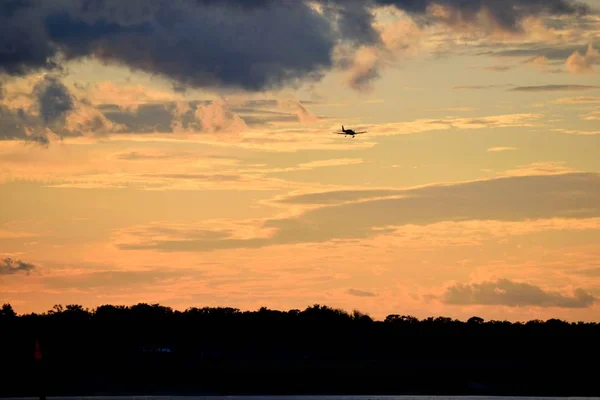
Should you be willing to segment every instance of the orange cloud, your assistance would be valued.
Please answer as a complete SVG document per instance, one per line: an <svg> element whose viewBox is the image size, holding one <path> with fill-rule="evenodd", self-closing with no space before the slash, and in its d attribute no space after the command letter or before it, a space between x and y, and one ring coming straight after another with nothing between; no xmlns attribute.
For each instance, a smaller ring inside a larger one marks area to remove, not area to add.
<svg viewBox="0 0 600 400"><path fill-rule="evenodd" d="M523 176L546 175L552 175L573 173L579 171L571 167L567 166L565 162L536 162L525 165L521 165L516 168L500 172L496 175L501 176Z"/></svg>
<svg viewBox="0 0 600 400"><path fill-rule="evenodd" d="M313 124L318 122L319 118L312 113L303 106L298 100L292 99L279 99L278 103L282 108L289 109L293 109L297 116L300 123L305 124Z"/></svg>
<svg viewBox="0 0 600 400"><path fill-rule="evenodd" d="M558 104L591 104L600 103L600 97L575 97L571 98L563 98L555 100L553 103Z"/></svg>
<svg viewBox="0 0 600 400"><path fill-rule="evenodd" d="M19 312L45 310L58 303L76 303L92 306L108 302L132 305L140 301L159 302L181 309L196 305L234 306L244 309L256 309L262 306L285 309L305 307L316 302L351 310L357 308L379 319L393 313L411 314L422 318L440 315L468 318L473 315L480 315L486 319L495 318L517 320L529 315L572 319L576 318L589 319L597 312L597 305L586 310L545 308L524 306L518 314L509 307L487 306L449 305L423 297L432 293L442 293L453 282L474 283L504 279L531 283L547 292L558 292L568 297L576 287L591 288L600 281L592 276L572 282L556 273L561 270L573 269L574 273L586 265L593 265L600 260L597 242L585 249L575 241L560 240L560 246L548 246L548 232L553 232L561 238L571 238L570 228L598 230L598 221L589 220L576 227L577 220L556 219L540 222L532 229L526 221L516 224L499 224L495 221L474 221L429 225L411 233L412 241L393 232L359 240L337 240L316 244L299 244L275 246L264 249L229 249L203 254L200 260L194 253L164 253L152 251L124 251L104 246L74 248L71 256L106 264L93 266L43 262L33 258L27 260L44 267L43 274L31 275L29 281L14 274L0 286ZM426 240L431 233L447 240L434 247L418 246L419 238ZM220 220L223 229L238 225L242 236L245 228L234 220ZM501 244L503 238L514 233L518 235L508 244ZM468 238L475 239L473 246L456 246ZM169 236L169 225L154 224ZM356 293L372 293L377 297L355 296ZM136 273L140 273L140 280L133 279ZM518 238L520 234L536 236ZM180 226L189 229L195 224ZM544 223L552 227L545 231ZM482 232L495 234L486 237Z"/></svg>
<svg viewBox="0 0 600 400"><path fill-rule="evenodd" d="M402 122L376 125L369 127L369 131L372 136L382 136L408 134L413 134L431 131L455 129L479 129L490 128L513 127L532 127L540 125L532 121L540 118L542 114L509 114L475 118L456 118L432 119L421 119L409 122Z"/></svg>
<svg viewBox="0 0 600 400"><path fill-rule="evenodd" d="M498 147L492 147L487 149L488 152L496 152L513 151L517 149L514 147L505 146L502 146Z"/></svg>
<svg viewBox="0 0 600 400"><path fill-rule="evenodd" d="M384 64L384 50L380 49L375 46L362 46L356 49L353 48L348 50L339 48L339 54L335 56L339 58L338 63L344 63L349 65L344 76L344 83L355 90L362 91L372 91L372 82L376 79L380 77L380 71Z"/></svg>
<svg viewBox="0 0 600 400"><path fill-rule="evenodd" d="M184 96L176 92L170 92L153 89L147 87L139 84L135 85L120 85L111 81L89 83L85 85L76 84L73 88L79 94L88 98L92 105L97 106L103 104L113 104L130 111L135 111L141 104L148 104L180 101L184 101Z"/></svg>
<svg viewBox="0 0 600 400"><path fill-rule="evenodd" d="M434 238L442 243L470 245L477 245L482 235L474 235L453 239L458 235L435 228L444 234L426 233L419 231L432 224L454 221L475 221L476 226L486 220L497 220L503 228L496 228L496 232L511 228L513 234L526 228L516 223L529 222L530 229L553 230L558 223L559 229L597 229L597 220L587 221L599 216L593 205L599 194L594 185L598 178L597 174L556 173L556 171L509 171L505 177L457 184L435 185L405 190L352 190L297 194L278 200L283 204L297 205L296 214L282 215L254 221L260 225L255 229L267 231L268 235L241 238L233 234L235 228L224 231L198 227L187 229L168 229L170 237L162 237L147 233L145 228L129 234L130 239L116 245L123 250L156 250L168 252L202 252L241 248L248 249L299 243L321 243L333 240L363 240L374 236L398 233L409 242L421 246L438 246L430 240ZM580 219L555 222L550 218L578 218ZM557 195L556 187L569 187ZM323 198L333 199L323 206ZM514 193L509 199L504 196L506 192ZM396 235L392 240L400 240Z"/></svg>
<svg viewBox="0 0 600 400"><path fill-rule="evenodd" d="M556 129L551 129L554 131L560 132L571 135L578 135L589 136L600 135L600 130L596 131L587 131L572 129L564 129L558 128Z"/></svg>
<svg viewBox="0 0 600 400"><path fill-rule="evenodd" d="M211 132L224 132L240 134L249 128L244 121L239 116L232 112L224 101L217 101L207 105L200 104L195 113L196 119L202 122L202 129Z"/></svg>
<svg viewBox="0 0 600 400"><path fill-rule="evenodd" d="M587 51L585 55L583 55L577 51L567 58L566 63L567 70L573 74L595 73L594 64L600 64L600 52L591 45L593 44L589 44Z"/></svg>
<svg viewBox="0 0 600 400"><path fill-rule="evenodd" d="M596 121L600 120L600 110L596 110L582 115L582 118L585 120L592 121Z"/></svg>

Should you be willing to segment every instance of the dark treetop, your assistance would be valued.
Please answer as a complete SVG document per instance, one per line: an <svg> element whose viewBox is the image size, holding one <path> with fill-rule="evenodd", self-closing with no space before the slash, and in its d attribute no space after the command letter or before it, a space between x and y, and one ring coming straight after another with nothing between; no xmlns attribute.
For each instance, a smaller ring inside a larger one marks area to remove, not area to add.
<svg viewBox="0 0 600 400"><path fill-rule="evenodd" d="M50 395L77 395L101 393L185 394L200 393L235 394L393 394L412 393L435 394L478 394L600 396L600 385L591 362L597 362L599 354L600 323L569 323L558 320L519 322L487 321L475 316L465 322L443 317L422 319L401 315L389 315L381 322L357 311L350 312L317 305L301 310L280 311L263 308L252 312L229 308L191 308L182 312L156 304L138 304L130 307L105 305L89 311L78 305L58 306L43 314L16 315L8 303L0 311L0 396L35 395L42 391ZM37 340L42 354L41 361L34 358Z"/></svg>

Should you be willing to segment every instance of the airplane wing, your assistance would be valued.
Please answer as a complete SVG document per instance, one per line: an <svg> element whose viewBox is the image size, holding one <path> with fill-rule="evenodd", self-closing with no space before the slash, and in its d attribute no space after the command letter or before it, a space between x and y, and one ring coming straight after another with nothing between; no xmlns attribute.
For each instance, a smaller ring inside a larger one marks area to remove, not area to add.
<svg viewBox="0 0 600 400"><path fill-rule="evenodd" d="M345 134L347 133L341 132L334 132L332 133L339 134Z"/></svg>
<svg viewBox="0 0 600 400"><path fill-rule="evenodd" d="M363 131L359 132L355 132L355 134L360 134L367 133L367 131Z"/></svg>

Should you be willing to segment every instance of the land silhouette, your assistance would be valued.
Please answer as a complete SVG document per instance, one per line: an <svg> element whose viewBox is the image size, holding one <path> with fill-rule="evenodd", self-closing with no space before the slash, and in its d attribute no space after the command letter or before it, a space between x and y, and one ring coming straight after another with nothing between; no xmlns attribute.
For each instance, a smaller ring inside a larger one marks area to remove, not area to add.
<svg viewBox="0 0 600 400"><path fill-rule="evenodd" d="M376 320L358 311L350 312L316 304L303 310L280 311L263 308L256 311L244 311L234 308L190 308L181 312L158 304L140 304L130 306L102 305L90 311L79 305L56 306L45 313L17 315L10 304L4 304L0 311L0 396L125 394L393 394L465 395L469 394L559 396L598 396L600 391L595 365L600 355L600 323L570 323L556 319L522 322L486 321L476 316L464 321L443 317L421 319L405 315L389 315L383 320Z"/></svg>

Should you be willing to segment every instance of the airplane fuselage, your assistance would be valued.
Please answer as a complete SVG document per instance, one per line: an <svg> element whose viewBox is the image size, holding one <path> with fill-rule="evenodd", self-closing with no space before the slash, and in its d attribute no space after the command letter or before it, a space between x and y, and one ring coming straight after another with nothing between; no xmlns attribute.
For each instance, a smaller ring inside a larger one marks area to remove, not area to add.
<svg viewBox="0 0 600 400"><path fill-rule="evenodd" d="M343 126L342 125L342 130L344 133L345 134L354 135L356 134L354 130L350 129L345 130Z"/></svg>
<svg viewBox="0 0 600 400"><path fill-rule="evenodd" d="M350 129L345 129L343 125L342 124L342 128L341 132L336 132L339 134L344 134L345 136L349 135L353 137L357 134L363 133L365 132L355 132L354 130Z"/></svg>

